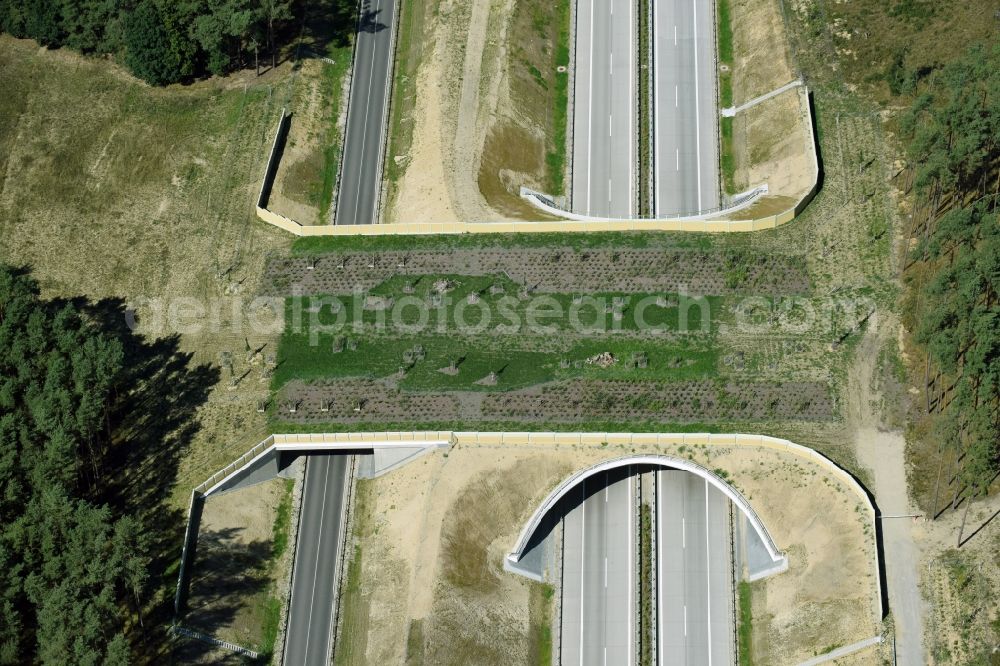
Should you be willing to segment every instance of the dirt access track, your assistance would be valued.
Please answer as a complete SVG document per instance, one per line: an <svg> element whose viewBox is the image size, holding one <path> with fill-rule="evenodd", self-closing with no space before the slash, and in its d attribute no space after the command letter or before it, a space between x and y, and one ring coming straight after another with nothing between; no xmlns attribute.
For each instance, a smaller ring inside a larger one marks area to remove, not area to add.
<svg viewBox="0 0 1000 666"><path fill-rule="evenodd" d="M605 460L638 453L661 454L691 459L710 469L725 471L728 480L749 500L790 563L787 572L753 583L754 657L759 663L788 664L808 659L832 644L845 645L880 634L881 606L872 508L860 488L831 464L777 447L771 438L694 435L601 435L456 433L451 449L438 449L409 464L358 487L364 508L355 515L355 566L361 566L357 586L363 592L342 608L343 622L352 629L346 648L356 663L483 663L522 663L528 661L532 583L503 569L503 563L529 516L556 485L576 471Z"/></svg>

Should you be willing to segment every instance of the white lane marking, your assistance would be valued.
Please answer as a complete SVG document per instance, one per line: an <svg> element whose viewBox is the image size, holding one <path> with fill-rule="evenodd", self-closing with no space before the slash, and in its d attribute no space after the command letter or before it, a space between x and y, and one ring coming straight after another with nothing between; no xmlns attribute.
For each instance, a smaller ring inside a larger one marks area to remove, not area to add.
<svg viewBox="0 0 1000 666"><path fill-rule="evenodd" d="M664 638L664 627L665 615L662 595L663 585L663 558L659 551L662 547L663 532L662 527L662 497L663 493L661 485L663 471L656 471L654 476L656 508L657 551L653 554L656 559L657 571L657 602L658 630L659 638L658 645L662 646L661 642ZM664 650L660 646L658 663L662 665Z"/></svg>
<svg viewBox="0 0 1000 666"><path fill-rule="evenodd" d="M366 151L364 150L367 134L371 96L377 42L373 32L371 41L372 43L372 52L365 112L365 120L363 125L362 142L362 155L358 171L359 175L363 173L364 168ZM354 214L354 222L357 223L357 218L361 189L359 181L359 186L357 190ZM377 0L375 10L376 16L380 9L380 4L381 0Z"/></svg>
<svg viewBox="0 0 1000 666"><path fill-rule="evenodd" d="M694 17L693 21L694 25L694 39L692 40L695 58L695 100L696 134L697 158L697 177L698 199L698 210L701 211L702 207L701 166L700 135L700 119L698 79L699 78L698 67L698 39L697 16L697 5L699 0L694 0Z"/></svg>
<svg viewBox="0 0 1000 666"><path fill-rule="evenodd" d="M587 184L586 211L589 216L591 209L591 188L592 164L591 156L593 139L592 128L593 96L593 69L594 47L593 37L594 29L594 0L591 0L590 10L589 37L590 48L589 61L588 108L587 151Z"/></svg>
<svg viewBox="0 0 1000 666"><path fill-rule="evenodd" d="M609 137L612 137L613 116L612 114L609 114Z"/></svg>
<svg viewBox="0 0 1000 666"><path fill-rule="evenodd" d="M675 24L674 29L674 45L677 46L678 42L678 34L677 27Z"/></svg>
<svg viewBox="0 0 1000 666"><path fill-rule="evenodd" d="M633 479L630 465L629 469L628 486L628 500L626 503L628 527L628 546L627 550L628 556L628 580L627 584L628 594L627 615L628 619L627 624L627 635L631 637L633 634L632 622L633 618L633 584L634 580L633 575L633 545L634 515L632 503L633 499L632 483ZM632 665L632 651L630 647L627 653L628 654L627 661L628 666Z"/></svg>
<svg viewBox="0 0 1000 666"><path fill-rule="evenodd" d="M658 216L660 208L660 169L659 150L660 136L658 128L659 120L657 109L659 102L659 78L658 74L659 60L659 40L654 37L653 66L654 89L653 94L653 144L654 178L654 216ZM655 35L655 28L658 24L658 2L653 2L653 23Z"/></svg>
<svg viewBox="0 0 1000 666"><path fill-rule="evenodd" d="M343 519L344 503L344 498L347 493L347 470L345 469L344 474L344 479L345 483L342 484L340 490L340 507L341 513L340 518ZM336 576L333 576L333 584L330 589L330 599L336 599L337 595L337 586L339 582ZM334 638L328 630L326 633L326 641L323 654L330 654L330 642ZM334 570L336 573L336 565L334 565ZM332 614L329 619L333 620ZM336 527L339 531L340 526ZM345 467L347 463L345 462Z"/></svg>
<svg viewBox="0 0 1000 666"><path fill-rule="evenodd" d="M606 556L604 559L604 587L607 588L608 586L608 559Z"/></svg>
<svg viewBox="0 0 1000 666"><path fill-rule="evenodd" d="M585 519L586 497L585 489L586 479L581 482L582 499L581 504L581 560L580 591L581 595L580 602L580 633L579 644L580 664L583 666L584 658L583 642L584 620L584 590L585 592L584 581L586 544L585 539Z"/></svg>
<svg viewBox="0 0 1000 666"><path fill-rule="evenodd" d="M324 477L323 491L322 496L323 500L321 507L319 529L317 533L317 548L322 542L322 537L326 504L326 498L328 486L330 467L328 462ZM311 593L310 608L307 623L307 631L304 643L307 647L309 644L309 638L312 626L312 617L314 608L316 588L315 581L318 574L319 561L318 553L312 579L313 581L313 588Z"/></svg>
<svg viewBox="0 0 1000 666"><path fill-rule="evenodd" d="M687 609L685 604L683 608L684 612L683 614L684 618L684 636L687 636Z"/></svg>
<svg viewBox="0 0 1000 666"><path fill-rule="evenodd" d="M613 76L614 71L613 64L613 53L612 51L609 55L609 76Z"/></svg>
<svg viewBox="0 0 1000 666"><path fill-rule="evenodd" d="M380 122L379 149L377 161L376 174L380 172L384 163L385 153L387 146L387 141L384 133L388 130L387 110L391 94L391 89L393 65L391 60L386 71L389 73L386 77L383 95L383 101L382 118L384 122ZM374 190L374 216L372 223L378 222L378 200L381 189L380 181ZM391 21L391 26L389 37L389 44L394 45L395 39L396 21Z"/></svg>
<svg viewBox="0 0 1000 666"><path fill-rule="evenodd" d="M712 661L711 626L711 564L710 547L711 544L709 522L709 489L708 480L705 478L705 523L706 527L705 531L706 535L706 581L707 617L708 621L707 623L708 643L707 650L709 666L711 666Z"/></svg>
<svg viewBox="0 0 1000 666"><path fill-rule="evenodd" d="M676 170L679 171L679 149L680 148L676 149Z"/></svg>
<svg viewBox="0 0 1000 666"><path fill-rule="evenodd" d="M679 107L679 86L675 84L675 107Z"/></svg>
<svg viewBox="0 0 1000 666"><path fill-rule="evenodd" d="M636 140L636 135L634 131L633 124L635 113L628 113L629 121L629 189L628 193L629 209L629 218L633 216L633 208L635 200L634 191L634 176ZM637 100L636 95L634 93L634 86L635 66L629 67L629 100ZM635 35L635 31L629 30L629 62L636 63L636 55L633 42ZM635 2L629 2L629 25L635 25L634 20L633 13Z"/></svg>
<svg viewBox="0 0 1000 666"><path fill-rule="evenodd" d="M686 548L686 520L682 516L682 548Z"/></svg>

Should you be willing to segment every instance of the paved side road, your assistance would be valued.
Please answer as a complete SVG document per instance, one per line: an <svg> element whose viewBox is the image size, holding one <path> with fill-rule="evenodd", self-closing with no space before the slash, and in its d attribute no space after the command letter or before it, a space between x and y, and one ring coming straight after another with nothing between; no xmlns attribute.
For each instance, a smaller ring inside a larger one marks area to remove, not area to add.
<svg viewBox="0 0 1000 666"><path fill-rule="evenodd" d="M393 57L395 0L362 0L345 134L344 149L335 220L335 224L372 224L377 222L380 189L390 87L390 73Z"/></svg>
<svg viewBox="0 0 1000 666"><path fill-rule="evenodd" d="M315 454L308 457L290 596L283 663L287 666L316 666L329 663L331 652L330 636L336 601L336 572L341 548L340 537L344 515L350 456L340 454Z"/></svg>

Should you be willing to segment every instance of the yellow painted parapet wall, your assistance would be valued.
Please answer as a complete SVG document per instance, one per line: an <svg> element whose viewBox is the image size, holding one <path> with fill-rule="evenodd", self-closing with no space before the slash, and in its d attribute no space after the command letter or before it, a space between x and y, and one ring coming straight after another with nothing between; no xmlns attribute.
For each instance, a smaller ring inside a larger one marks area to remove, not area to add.
<svg viewBox="0 0 1000 666"><path fill-rule="evenodd" d="M815 195L818 185L819 168L816 144L813 130L811 101L807 89L802 85L797 89L807 128L807 140L813 169L812 186L792 207L776 214L752 219L716 219L704 220L682 219L644 220L565 220L543 221L426 223L409 223L350 225L304 225L267 209L259 197L256 208L257 216L264 221L297 236L360 236L513 233L668 231L723 233L728 232L750 232L776 228L790 221L802 212ZM268 162L274 159L274 148Z"/></svg>
<svg viewBox="0 0 1000 666"><path fill-rule="evenodd" d="M658 231L725 232L748 232L774 228L792 220L804 208L804 204L771 216L748 220L663 220L605 221L574 221L568 220L477 223L406 223L363 225L302 225L290 219L258 206L256 211L259 218L286 231L302 237L325 236L363 236L510 233L603 232Z"/></svg>

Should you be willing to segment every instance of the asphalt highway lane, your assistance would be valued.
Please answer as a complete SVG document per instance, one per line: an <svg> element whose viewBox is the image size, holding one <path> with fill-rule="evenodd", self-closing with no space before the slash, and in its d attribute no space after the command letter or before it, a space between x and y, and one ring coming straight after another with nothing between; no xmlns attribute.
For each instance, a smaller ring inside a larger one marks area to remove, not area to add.
<svg viewBox="0 0 1000 666"><path fill-rule="evenodd" d="M727 665L736 663L733 648L734 622L731 550L731 533L728 498L699 476L685 471L662 470L657 472L656 506L657 554L654 564L657 568L658 650L657 663L663 666L679 664L696 665Z"/></svg>
<svg viewBox="0 0 1000 666"><path fill-rule="evenodd" d="M336 571L341 549L340 536L346 498L349 456L321 454L308 457L293 572L283 664L287 666L316 666L329 663L331 652L330 634L335 608L337 589Z"/></svg>
<svg viewBox="0 0 1000 666"><path fill-rule="evenodd" d="M384 134L390 94L390 73L393 54L395 0L362 0L344 141L344 151L335 218L335 224L377 224L383 158L386 140Z"/></svg>
<svg viewBox="0 0 1000 666"><path fill-rule="evenodd" d="M720 202L718 156L715 39L713 0L660 0L653 3L654 132L653 151L654 204L657 217L692 214L718 207Z"/></svg>
<svg viewBox="0 0 1000 666"><path fill-rule="evenodd" d="M583 482L579 488L582 501L564 517L564 532L561 664L604 666L608 664L627 666L634 664L634 637L637 608L635 555L636 533L635 476L618 474L607 484L607 477L594 477Z"/></svg>
<svg viewBox="0 0 1000 666"><path fill-rule="evenodd" d="M572 211L598 217L631 218L636 212L636 157L637 135L636 117L637 83L637 19L633 0L577 0L576 12L573 129Z"/></svg>

